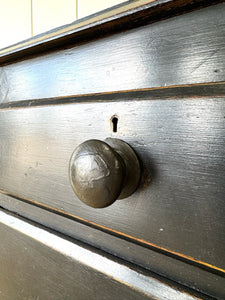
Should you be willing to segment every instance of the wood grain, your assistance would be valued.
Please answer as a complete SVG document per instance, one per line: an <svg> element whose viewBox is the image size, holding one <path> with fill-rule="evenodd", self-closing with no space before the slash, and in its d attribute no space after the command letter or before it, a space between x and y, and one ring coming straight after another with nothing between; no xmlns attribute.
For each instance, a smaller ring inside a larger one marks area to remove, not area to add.
<svg viewBox="0 0 225 300"><path fill-rule="evenodd" d="M58 236L54 233L50 232L0 211L0 237L5 247L0 247L0 259L1 265L0 280L1 290L0 297L5 300L44 299L55 300L68 299L107 299L135 299L174 299L192 300L200 298L191 295L150 276L149 274L132 270L131 266L126 266L99 253L93 252L93 249L85 248L62 236Z"/></svg>
<svg viewBox="0 0 225 300"><path fill-rule="evenodd" d="M77 103L59 106L14 109L0 111L1 128L0 133L1 156L0 161L2 173L0 180L0 189L14 195L51 207L64 213L73 215L99 225L100 229L106 227L130 236L185 255L223 269L225 265L223 258L225 241L224 232L224 201L225 153L224 147L225 131L224 122L225 110L223 98L206 99L169 100L121 102ZM68 172L69 160L74 148L84 141L93 138L102 140L110 136L119 138L129 143L138 154L148 175L152 177L151 184L145 178L139 190L130 198L115 202L112 206L100 210L87 207L76 198L70 186ZM112 132L110 120L115 113L119 119L117 134Z"/></svg>
<svg viewBox="0 0 225 300"><path fill-rule="evenodd" d="M0 68L0 103L24 100L60 97L83 94L108 92L124 90L139 89L177 85L215 82L224 81L225 75L224 61L225 57L225 42L224 38L225 32L225 13L224 4L220 4L173 18L106 37L78 45L74 47L67 45L68 49L60 50L41 55L12 64L7 65Z"/></svg>
<svg viewBox="0 0 225 300"><path fill-rule="evenodd" d="M223 3L206 7L221 1L159 0L145 3L141 0L133 2L110 11L53 31L0 52L0 170L0 206L116 256L129 262L136 271L141 267L156 273L218 299L224 299L225 295L225 233L225 207L224 203L225 187L225 106L224 102L225 88L225 39L225 12ZM38 291L29 286L28 275L38 282L40 292L46 290L46 281L50 282L50 294L61 299L65 296L57 283L62 282L70 300L74 285L80 299L89 299L99 282L107 283L97 299L105 298L109 288L113 290L112 299L116 299L119 293L128 299L141 299L147 295L136 293L136 289L113 279L108 282L102 273L82 265L70 261L67 256L44 246L40 239L35 241L11 226L0 226L1 241L4 246L0 248L3 270L0 275L4 288L4 299L18 298L17 291L19 285L21 299L36 296ZM140 186L136 193L127 199L118 201L108 208L94 209L86 206L77 199L70 186L68 172L69 160L74 149L85 140L94 138L102 140L108 137L119 138L129 143L136 152L141 161L143 174ZM118 131L113 133L111 121L113 114L118 116ZM47 274L45 281L31 269L32 265L41 274ZM47 260L52 252L54 266ZM9 268L12 257L14 269ZM88 280L83 286L81 280ZM26 256L28 246L30 255ZM91 278L96 279L92 285ZM78 281L73 285L75 277ZM90 283L90 289L85 288Z"/></svg>
<svg viewBox="0 0 225 300"><path fill-rule="evenodd" d="M169 256L158 252L153 249L147 248L131 242L130 241L97 229L78 222L71 218L65 218L65 216L57 214L41 208L32 204L27 203L23 200L3 194L0 194L0 206L6 210L11 212L15 212L17 216L26 216L26 221L30 222L31 220L55 230L59 233L63 233L67 236L71 237L77 241L81 241L92 246L96 249L100 249L121 259L129 264L130 262L147 270L161 276L163 280L168 279L172 280L174 282L178 282L184 286L198 291L210 297L208 298L224 299L225 295L224 283L225 281L224 277L216 272L213 272L206 268L200 268L199 265L191 263L190 261L180 260L175 257ZM203 299L208 299L205 295ZM198 295L200 299L202 297Z"/></svg>
<svg viewBox="0 0 225 300"><path fill-rule="evenodd" d="M133 1L132 0L112 8L109 8L104 11L62 27L56 28L50 31L7 48L0 51L0 63L5 63L19 59L23 59L27 56L41 53L49 50L58 49L66 45L81 43L94 39L126 30L132 28L145 25L157 21L204 7L225 1L221 0L168 0L153 0L147 1L143 0Z"/></svg>

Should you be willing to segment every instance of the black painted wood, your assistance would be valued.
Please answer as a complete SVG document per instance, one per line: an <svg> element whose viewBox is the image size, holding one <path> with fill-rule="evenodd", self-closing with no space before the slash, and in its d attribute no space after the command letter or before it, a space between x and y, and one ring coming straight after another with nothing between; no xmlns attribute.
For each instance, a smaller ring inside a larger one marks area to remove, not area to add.
<svg viewBox="0 0 225 300"><path fill-rule="evenodd" d="M113 235L70 219L27 203L19 199L2 194L0 194L0 206L9 211L14 212L20 216L26 216L26 220L33 220L48 227L80 241L95 247L95 249L100 249L117 257L141 267L162 276L162 280L169 279L174 282L178 282L184 286L202 292L210 298L224 299L225 295L224 283L225 279L221 274L206 267L203 268L196 264L185 259L181 260L174 256L155 251L154 249L144 247ZM208 299L205 295L203 298Z"/></svg>
<svg viewBox="0 0 225 300"><path fill-rule="evenodd" d="M0 285L1 287L0 298L6 300L43 299L53 300L72 299L98 299L136 299L179 299L190 300L199 299L199 297L193 296L182 290L171 282L167 283L162 282L159 278L155 279L149 273L141 271L134 270L132 265L126 266L120 261L108 257L103 253L96 253L96 250L85 247L65 238L64 236L57 236L55 232L49 232L41 228L0 211L0 236L1 242L0 253L0 263L1 267L0 278Z"/></svg>
<svg viewBox="0 0 225 300"><path fill-rule="evenodd" d="M211 5L223 2L223 0L152 0L148 1L142 0L130 0L101 12L77 21L68 25L59 27L45 33L11 46L4 49L0 50L0 63L6 63L22 59L31 55L39 54L51 50L60 49L58 48L74 44L86 43L88 41L106 36L129 29L134 28L158 21Z"/></svg>
<svg viewBox="0 0 225 300"><path fill-rule="evenodd" d="M129 30L100 39L76 45L67 45L67 49L51 52L12 64L0 67L0 103L22 100L56 97L61 97L82 94L157 87L162 87L174 85L213 82L224 81L225 73L224 65L225 29L225 12L223 3L141 27Z"/></svg>
<svg viewBox="0 0 225 300"><path fill-rule="evenodd" d="M23 198L27 201L34 202L53 211L71 215L74 219L107 231L122 237L130 236L131 241L150 245L154 248L163 247L169 253L174 251L181 255L189 256L198 261L202 261L218 268L225 269L224 252L225 239L224 234L224 212L225 148L225 135L224 118L225 114L224 97L181 100L152 100L119 102L78 103L46 107L40 107L0 110L1 127L0 131L1 151L0 161L2 173L0 180L0 188L3 192ZM68 170L70 157L74 149L85 140L96 138L102 140L110 136L119 138L129 143L137 153L141 160L146 173L141 186L137 192L129 198L115 202L112 206L102 209L93 209L80 202L74 194L69 182ZM118 133L112 133L111 118L115 113L118 117ZM148 177L152 177L151 183Z"/></svg>
<svg viewBox="0 0 225 300"><path fill-rule="evenodd" d="M224 203L225 157L224 52L225 16L224 3L183 14L194 9L221 1L158 0L139 7L141 1L134 2L136 9L121 11L110 17L110 12L91 20L84 20L78 24L56 30L0 52L0 169L0 205L5 208L112 254L214 297L225 299L225 266ZM100 210L91 209L82 204L73 193L69 183L68 172L69 159L75 147L87 139L93 138L104 139L110 136L123 139L135 149L142 162L143 174L140 188L133 196L125 200L117 201L111 207ZM40 242L33 242L12 230L0 230L4 238L1 249L4 272L0 272L0 277L8 287L21 278L24 295L30 290L26 275L30 274L31 260L26 260L24 255L27 243L31 254L36 254L36 247L40 250L39 262L49 256L49 252ZM47 272L47 279L52 283L50 287L62 296L54 283L56 270L61 272L59 265L65 257L56 251L54 257L56 264L53 271L48 263L39 265L40 274ZM17 247L27 272L7 273L9 255L13 257ZM126 291L126 284L117 288L111 279L99 297L105 297L109 288L114 288L129 299L137 299L135 294ZM81 281L86 269L83 265L77 285L80 298L90 298L91 291L85 291ZM68 292L73 292L71 276L78 276L68 267L70 278L59 276L65 286L69 285ZM113 134L111 118L114 114L118 116L118 131ZM43 282L38 281L39 286L43 288ZM15 246L10 239L18 241ZM9 293L6 297L15 297Z"/></svg>

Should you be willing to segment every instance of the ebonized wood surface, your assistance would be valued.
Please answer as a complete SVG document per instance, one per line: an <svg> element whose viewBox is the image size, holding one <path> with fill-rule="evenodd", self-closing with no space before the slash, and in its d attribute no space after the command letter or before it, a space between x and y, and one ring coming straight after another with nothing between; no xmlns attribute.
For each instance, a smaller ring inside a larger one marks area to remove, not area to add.
<svg viewBox="0 0 225 300"><path fill-rule="evenodd" d="M33 39L0 52L0 206L123 259L218 299L225 299L225 218L225 146L225 63L225 7L223 3L190 12L196 8L224 1L181 1L159 0L139 6L144 1L137 1L135 9L129 10L134 3L128 4L126 14L119 6L114 17L108 12L90 22L86 20ZM119 138L129 143L141 159L143 175L140 186L135 194L128 199L117 201L110 207L98 210L86 206L77 199L70 186L68 172L69 160L74 148L85 140L94 138L103 140L108 137ZM20 275L26 297L26 272L18 272L21 262L14 260L17 274L7 273L8 257L13 257L17 247L21 258L29 273L32 266L30 257L25 258L26 246L37 259L33 266L41 273L47 272L47 276L59 297L63 296L53 282L55 270L59 270L63 260L69 271L64 280L69 292L74 293L72 276L78 276L77 286L80 299L89 299L91 290L85 290L81 283L87 267L81 266L81 276L76 273L77 264L56 249L53 255L56 266L46 263L47 268L41 262L53 252L40 242L27 238L26 234L15 232L16 228L9 228L1 225L0 233L4 238L1 249L4 272L0 274L5 286L15 283ZM132 288L127 293L127 286L113 280L106 284L106 289L115 287L115 298L120 289L130 299L143 299L144 295L137 296ZM118 131L113 133L111 119L115 114L118 118ZM57 280L62 280L65 272L61 271ZM89 273L99 278L105 278L95 273ZM105 289L98 299L107 294ZM15 296L9 293L10 300ZM40 286L46 283L39 281ZM19 287L11 292L16 293ZM40 252L38 257L36 247Z"/></svg>
<svg viewBox="0 0 225 300"><path fill-rule="evenodd" d="M16 60L23 59L28 56L38 54L63 47L74 44L85 43L92 39L96 39L129 29L134 28L152 23L191 11L223 2L223 0L152 0L148 1L144 0L131 0L100 12L91 16L86 17L68 25L62 26L11 46L4 49L0 50L0 63L16 62Z"/></svg>
<svg viewBox="0 0 225 300"><path fill-rule="evenodd" d="M0 67L0 103L24 100L54 97L62 97L81 94L110 92L115 91L189 84L224 81L225 70L224 66L225 52L225 12L223 3L158 22L92 41L71 46L66 49L48 53L27 59Z"/></svg>
<svg viewBox="0 0 225 300"><path fill-rule="evenodd" d="M182 284L183 287L191 288L204 294L203 299L207 299L207 294L210 299L224 299L225 295L224 282L224 278L221 274L206 267L203 267L198 264L186 259L177 259L177 256L167 253L160 252L153 248L147 247L137 243L133 243L128 239L122 239L119 237L102 231L79 222L75 221L71 218L66 218L62 215L43 209L28 203L19 198L0 194L1 207L6 211L14 212L19 216L26 216L27 221L36 221L39 226L44 225L76 240L81 241L92 246L96 249L100 249L111 254L115 257L122 259L128 263L131 262L136 266L140 266L146 270L162 276L162 280L169 279L174 282Z"/></svg>
<svg viewBox="0 0 225 300"><path fill-rule="evenodd" d="M0 278L0 299L9 300L23 300L28 299L37 300L53 300L94 299L98 300L105 299L127 299L131 300L158 299L190 300L199 299L199 296L190 295L187 291L182 291L180 287L170 282L164 283L158 278L154 278L148 273L138 270L134 270L134 266L130 265L124 265L123 262L114 260L103 253L99 253L67 239L63 236L57 236L56 233L47 231L42 228L38 227L0 211L0 238L5 247L0 247L0 263L1 267Z"/></svg>
<svg viewBox="0 0 225 300"><path fill-rule="evenodd" d="M76 220L123 237L129 236L133 242L137 241L170 252L175 252L182 256L211 265L222 272L225 267L224 255L224 204L225 156L224 97L212 98L169 100L161 100L113 101L74 103L74 104L12 109L5 108L0 111L1 128L0 132L1 142L1 165L2 175L0 179L1 191L19 197L31 203L38 204L42 207L72 217ZM90 208L80 202L73 193L69 182L68 169L70 157L74 149L85 140L94 138L102 140L110 136L120 138L129 143L142 161L145 174L141 186L137 192L127 199L116 201L112 206L102 209ZM114 114L118 116L118 133L112 133L111 118Z"/></svg>

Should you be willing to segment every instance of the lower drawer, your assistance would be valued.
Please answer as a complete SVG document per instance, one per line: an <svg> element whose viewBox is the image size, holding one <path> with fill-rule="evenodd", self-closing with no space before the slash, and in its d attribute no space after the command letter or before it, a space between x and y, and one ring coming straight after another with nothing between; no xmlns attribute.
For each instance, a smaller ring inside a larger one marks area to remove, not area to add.
<svg viewBox="0 0 225 300"><path fill-rule="evenodd" d="M25 222L0 210L0 234L1 238L0 257L1 272L0 273L0 284L1 288L0 299L9 300L39 299L58 300L66 299L68 300L77 299L81 300L88 299L98 300L103 299L127 299L131 300L158 299L171 299L194 300L199 298L181 290L181 287L162 282L159 278L155 279L142 271L138 270L133 270L129 267L119 262L95 252L91 249L75 243L67 239L63 236L58 236L52 232L47 231L33 224Z"/></svg>

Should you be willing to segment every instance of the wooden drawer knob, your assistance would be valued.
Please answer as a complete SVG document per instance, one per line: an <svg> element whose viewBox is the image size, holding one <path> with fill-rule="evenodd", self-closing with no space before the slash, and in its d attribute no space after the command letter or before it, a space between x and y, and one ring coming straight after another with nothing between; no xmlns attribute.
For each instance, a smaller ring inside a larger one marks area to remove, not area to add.
<svg viewBox="0 0 225 300"><path fill-rule="evenodd" d="M136 189L138 185L140 177L140 166L138 158L132 148L126 143L118 139L107 138L105 142L98 140L88 140L78 146L73 153L70 162L70 167L69 169L71 185L75 193L81 201L90 206L96 208L102 208L110 205L117 199L121 199L126 198L132 194Z"/></svg>

